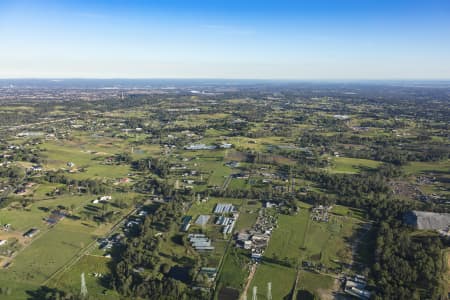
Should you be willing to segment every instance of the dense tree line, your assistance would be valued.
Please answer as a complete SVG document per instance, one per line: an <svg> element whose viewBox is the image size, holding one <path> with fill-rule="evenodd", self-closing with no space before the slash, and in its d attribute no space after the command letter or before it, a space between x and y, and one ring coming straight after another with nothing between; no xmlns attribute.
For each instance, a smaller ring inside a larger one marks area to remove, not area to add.
<svg viewBox="0 0 450 300"><path fill-rule="evenodd" d="M372 268L376 289L376 295L373 299L397 299L401 300L414 299L440 299L444 294L440 287L441 273L443 269L442 262L442 250L443 246L439 237L435 236L428 236L420 237L411 235L411 230L392 222L381 222L377 229L377 234L375 254L375 263Z"/></svg>
<svg viewBox="0 0 450 300"><path fill-rule="evenodd" d="M45 173L44 177L42 178L51 183L60 183L66 185L68 191L77 192L84 192L94 194L104 194L108 191L110 191L109 185L105 182L100 180L90 179L85 179L81 180L70 178L66 176L61 172L50 171Z"/></svg>
<svg viewBox="0 0 450 300"><path fill-rule="evenodd" d="M442 271L442 254L443 244L438 236L411 236L412 230L402 223L403 216L406 211L415 208L417 204L392 198L386 183L387 178L399 175L394 166L383 166L376 172L353 175L343 175L319 174L316 180L324 187L337 195L335 202L363 209L368 213L369 218L375 221L376 237L376 247L374 251L375 263L372 267L372 276L375 289L375 299L439 299L443 292L440 288L440 283Z"/></svg>

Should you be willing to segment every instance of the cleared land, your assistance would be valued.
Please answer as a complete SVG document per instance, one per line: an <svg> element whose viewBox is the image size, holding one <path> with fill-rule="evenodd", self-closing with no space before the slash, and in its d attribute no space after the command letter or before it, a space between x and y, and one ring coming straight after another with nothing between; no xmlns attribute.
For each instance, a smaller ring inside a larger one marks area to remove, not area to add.
<svg viewBox="0 0 450 300"><path fill-rule="evenodd" d="M356 239L356 233L366 223L361 219L360 212L351 210L345 207L337 206L336 214L332 214L328 223L312 221L306 204L297 215L279 215L278 226L273 233L263 259L258 268L247 297L251 297L251 288L256 285L261 296L265 296L265 288L268 282L272 282L274 299L282 299L291 293L296 275L295 265L301 266L302 261L306 261L316 264L320 263L327 268L338 268L345 264L352 264L352 244ZM307 291L314 294L333 288L333 272L329 275L302 271L297 289ZM286 267L284 263L289 263L292 267Z"/></svg>

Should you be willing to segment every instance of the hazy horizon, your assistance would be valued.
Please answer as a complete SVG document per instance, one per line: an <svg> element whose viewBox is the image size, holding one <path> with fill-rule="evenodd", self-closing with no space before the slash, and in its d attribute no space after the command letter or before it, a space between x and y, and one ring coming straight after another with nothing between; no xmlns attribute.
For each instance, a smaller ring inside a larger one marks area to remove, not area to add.
<svg viewBox="0 0 450 300"><path fill-rule="evenodd" d="M355 0L337 1L326 0L314 1L204 1L187 2L178 0L156 1L42 1L0 1L0 32L2 39L0 50L0 78L10 79L17 78L85 78L114 79L119 78L142 79L220 79L305 80L448 80L450 76L450 1L427 1L359 1Z"/></svg>

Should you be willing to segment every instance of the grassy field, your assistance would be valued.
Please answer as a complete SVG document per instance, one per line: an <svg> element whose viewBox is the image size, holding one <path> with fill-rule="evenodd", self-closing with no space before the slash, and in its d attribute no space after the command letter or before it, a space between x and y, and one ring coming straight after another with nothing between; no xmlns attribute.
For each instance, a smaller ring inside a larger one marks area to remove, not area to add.
<svg viewBox="0 0 450 300"><path fill-rule="evenodd" d="M43 209L51 210L60 205L73 208L75 214L80 213L89 202L97 196L82 195L82 196L63 195L53 198L40 199L36 197L36 202L22 210L8 207L0 210L0 222L5 223L10 223L13 231L21 234L32 227L37 227L42 231L27 242L24 247L13 259L8 269L0 269L0 286L9 286L12 290L11 295L2 295L3 299L26 299L26 290L35 290L55 272L63 266L96 238L107 233L112 224L98 224L89 220L65 218L59 221L52 229L42 220L49 216L50 212ZM113 193L113 199L120 197L126 203L131 204L134 193L127 194ZM129 208L122 209L114 208L122 214ZM42 188L47 190L49 186L45 184ZM37 195L44 194L36 192Z"/></svg>
<svg viewBox="0 0 450 300"><path fill-rule="evenodd" d="M279 228L274 231L265 255L270 258L275 257L279 259L304 260L308 260L321 263L330 267L337 267L335 260L343 260L343 254L348 254L349 246L346 241L359 226L359 221L349 217L331 216L328 223L311 221L307 210L301 210L299 214L295 216L279 215ZM327 246L331 244L335 245L332 248Z"/></svg>
<svg viewBox="0 0 450 300"><path fill-rule="evenodd" d="M228 252L225 257L218 281L218 289L225 287L230 287L238 290L242 290L246 279L248 275L248 268L250 260L249 256L247 251L233 247Z"/></svg>
<svg viewBox="0 0 450 300"><path fill-rule="evenodd" d="M34 197L35 202L27 207L27 209L15 209L8 207L0 210L0 221L5 224L7 223L11 224L13 230L21 231L25 231L32 227L43 228L47 226L42 219L49 216L49 212L45 212L44 209L53 209L60 205L70 208L71 206L75 206L75 211L80 209L84 205L90 202L96 196L89 196L85 195L81 196L64 195L54 198L50 198L46 196L41 192L39 187L36 192L36 197ZM48 186L46 185L43 187L46 192L48 190ZM41 195L45 199L39 199Z"/></svg>
<svg viewBox="0 0 450 300"><path fill-rule="evenodd" d="M252 299L252 290L255 285L257 288L257 292L258 298L262 299L266 299L267 291L267 283L272 281L272 295L273 299L286 299L285 297L289 296L294 286L295 279L296 275L296 271L292 268L285 267L280 265L263 262L258 267L250 287L247 295L247 299Z"/></svg>
<svg viewBox="0 0 450 300"><path fill-rule="evenodd" d="M350 173L354 174L360 172L361 168L367 168L371 169L376 168L381 164L381 162L367 159L362 159L342 157L334 157L332 161L334 165L328 170L332 173Z"/></svg>
<svg viewBox="0 0 450 300"><path fill-rule="evenodd" d="M333 268L339 267L339 262L351 263L351 247L348 241L352 239L354 234L364 223L358 211L354 211L347 208L338 206L335 214L331 214L329 223L318 222L310 220L310 214L306 205L300 205L303 207L297 215L278 215L278 227L273 233L268 246L264 255L267 259L260 264L252 284L264 287L270 279L273 285L278 287L277 298L274 291L274 299L281 299L292 291L292 284L295 279L295 268L282 266L275 261L288 261L294 264L299 264L303 261L319 262L328 267ZM316 274L304 271L301 275L301 288L314 294L319 289L328 289L334 281L328 275ZM273 275L279 272L279 276Z"/></svg>
<svg viewBox="0 0 450 300"><path fill-rule="evenodd" d="M213 171L210 176L208 181L208 185L222 187L227 177L232 174L232 171L228 168L220 164L221 165L217 165L208 167L208 170L210 167ZM202 165L202 167L206 167L203 164Z"/></svg>
<svg viewBox="0 0 450 300"><path fill-rule="evenodd" d="M365 213L364 211L360 209L350 208L345 206L339 205L334 205L331 211L333 214L342 216L346 216L350 217L363 221L365 220Z"/></svg>
<svg viewBox="0 0 450 300"><path fill-rule="evenodd" d="M271 257L275 256L281 258L287 257L290 258L296 258L302 255L300 247L303 247L305 240L308 224L310 222L309 217L309 212L305 209L301 209L298 215L294 216L280 215L278 221L278 227L273 233L268 247L264 256Z"/></svg>
<svg viewBox="0 0 450 300"><path fill-rule="evenodd" d="M101 282L102 278L96 277L95 278L94 273L102 274L104 276L109 273L109 266L108 268L109 259L102 257L89 255L85 255L68 271L58 278L53 281L50 286L67 291L70 291L75 294L79 293L81 281L81 273L85 273L86 286L90 296L96 299L119 299L119 297L113 290L108 290L106 294L102 293L105 289Z"/></svg>
<svg viewBox="0 0 450 300"><path fill-rule="evenodd" d="M24 232L30 228L34 226L40 228L44 227L44 222L43 224L42 219L49 214L42 211L34 211L18 210L5 208L0 210L0 222L3 224L11 224L13 230Z"/></svg>
<svg viewBox="0 0 450 300"><path fill-rule="evenodd" d="M84 247L93 240L93 236L79 225L77 226L66 224L58 224L56 227L35 237L36 240L14 258L12 265L7 269L0 270L0 286L11 285L15 286L31 286L36 287L41 284L75 255ZM19 296L13 291L10 299L24 299L23 294L25 290L21 287Z"/></svg>
<svg viewBox="0 0 450 300"><path fill-rule="evenodd" d="M80 139L80 140L72 142L65 141L65 143L51 142L46 142L40 147L45 150L42 155L46 157L44 165L45 169L57 169L64 168L68 170L67 163L71 162L75 164L75 168L84 168L85 172L78 172L67 175L76 179L99 178L116 178L126 176L129 171L129 166L115 165L108 165L102 164L104 158L122 152L123 148L113 146L108 144L102 145L91 143L85 138Z"/></svg>
<svg viewBox="0 0 450 300"><path fill-rule="evenodd" d="M250 186L245 179L239 179L233 178L233 180L232 178L228 187L228 189L235 190L237 189L242 190L250 189Z"/></svg>
<svg viewBox="0 0 450 300"><path fill-rule="evenodd" d="M244 211L241 210L238 221L237 221L235 229L238 230L246 229L250 229L255 222L256 222L258 214L255 212L252 213Z"/></svg>
<svg viewBox="0 0 450 300"><path fill-rule="evenodd" d="M297 294L300 291L306 291L310 293L319 297L321 296L322 292L325 292L330 289L333 288L333 284L334 280L332 277L324 275L306 271L300 271L300 274L297 289Z"/></svg>
<svg viewBox="0 0 450 300"><path fill-rule="evenodd" d="M37 283L42 282L84 247L93 240L93 236L80 226L62 224L45 233L17 256L9 270L10 273L17 274L17 279L22 278L26 278L31 281Z"/></svg>
<svg viewBox="0 0 450 300"><path fill-rule="evenodd" d="M417 175L422 173L437 172L450 173L450 160L445 160L447 161L433 162L411 162L407 164L407 165L403 167L404 171L408 174L415 174Z"/></svg>

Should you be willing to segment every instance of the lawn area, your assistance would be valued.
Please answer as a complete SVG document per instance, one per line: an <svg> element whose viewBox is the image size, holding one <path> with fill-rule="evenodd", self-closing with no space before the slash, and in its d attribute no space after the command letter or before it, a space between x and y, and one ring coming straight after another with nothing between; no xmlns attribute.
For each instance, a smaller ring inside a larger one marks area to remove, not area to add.
<svg viewBox="0 0 450 300"><path fill-rule="evenodd" d="M53 191L57 188L61 188L65 186L63 184L51 183L45 183L43 184L39 184L33 194L33 199L39 199L48 198L50 197L46 194Z"/></svg>
<svg viewBox="0 0 450 300"><path fill-rule="evenodd" d="M28 299L29 295L28 291L34 291L38 289L41 285L34 283L34 284L26 281L20 280L12 280L9 278L3 277L2 274L3 271L0 270L0 287L8 287L11 291L9 295L4 293L0 295L1 300L21 300Z"/></svg>
<svg viewBox="0 0 450 300"><path fill-rule="evenodd" d="M339 267L334 261L343 261L349 264L351 256L351 251L350 246L345 240L352 235L354 228L352 219L345 217L330 217L330 221L327 223L310 222L302 253L303 258L311 261L320 262L329 267ZM333 248L329 246L333 244Z"/></svg>
<svg viewBox="0 0 450 300"><path fill-rule="evenodd" d="M197 151L186 151L182 153L183 157L190 158L197 158L186 164L194 169L196 169L206 175L205 179L209 179L207 181L207 185L222 187L225 180L229 175L233 173L232 169L224 165L224 158L225 150L201 150Z"/></svg>
<svg viewBox="0 0 450 300"><path fill-rule="evenodd" d="M32 227L37 227L42 228L46 225L42 222L42 218L48 216L48 213L41 211L33 211L20 210L5 208L0 210L0 222L3 224L11 224L13 230L17 231L24 232Z"/></svg>

